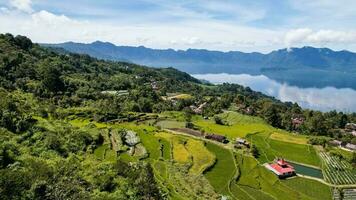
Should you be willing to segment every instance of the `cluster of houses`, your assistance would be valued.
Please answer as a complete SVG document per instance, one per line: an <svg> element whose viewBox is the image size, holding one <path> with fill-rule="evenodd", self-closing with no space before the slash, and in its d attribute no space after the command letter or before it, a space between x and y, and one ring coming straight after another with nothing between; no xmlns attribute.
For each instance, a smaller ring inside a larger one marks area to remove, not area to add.
<svg viewBox="0 0 356 200"><path fill-rule="evenodd" d="M353 151L356 151L356 145L349 143L345 143L339 140L331 140L329 143L330 145L342 148Z"/></svg>
<svg viewBox="0 0 356 200"><path fill-rule="evenodd" d="M296 172L293 166L291 165L283 159L277 158L273 163L269 164L265 164L265 167L271 171L275 174L280 178L285 178L290 177L296 175Z"/></svg>
<svg viewBox="0 0 356 200"><path fill-rule="evenodd" d="M356 136L356 124L354 123L347 123L345 126L345 132L348 134L353 134L351 135Z"/></svg>
<svg viewBox="0 0 356 200"><path fill-rule="evenodd" d="M339 147L347 150L356 151L356 146L355 144L343 142L339 140L331 140L333 141L329 141L329 143L330 145ZM356 124L354 123L347 123L344 130L344 134L354 135L352 136L356 137Z"/></svg>

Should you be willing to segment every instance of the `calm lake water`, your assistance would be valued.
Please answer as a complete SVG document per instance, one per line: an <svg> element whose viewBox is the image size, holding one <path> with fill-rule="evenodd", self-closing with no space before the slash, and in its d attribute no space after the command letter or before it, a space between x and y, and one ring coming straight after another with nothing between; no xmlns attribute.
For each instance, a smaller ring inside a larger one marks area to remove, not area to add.
<svg viewBox="0 0 356 200"><path fill-rule="evenodd" d="M323 175L321 170L319 169L312 168L307 166L301 165L295 163L289 162L294 168L295 169L297 174L300 174L313 177L323 179Z"/></svg>
<svg viewBox="0 0 356 200"><path fill-rule="evenodd" d="M304 108L308 108L316 110L327 111L334 110L346 112L356 112L356 91L349 88L338 89L333 87L317 88L301 88L283 83L280 83L265 76L264 75L254 76L246 74L226 74L198 74L192 75L193 77L206 80L214 84L230 83L234 83L249 87L253 90L258 91L270 96L273 96L282 101L296 102Z"/></svg>

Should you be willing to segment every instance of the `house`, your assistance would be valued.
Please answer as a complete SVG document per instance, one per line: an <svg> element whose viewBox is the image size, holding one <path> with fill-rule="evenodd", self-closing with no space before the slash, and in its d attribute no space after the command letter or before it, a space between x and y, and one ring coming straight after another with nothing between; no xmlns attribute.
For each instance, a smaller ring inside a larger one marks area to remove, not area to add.
<svg viewBox="0 0 356 200"><path fill-rule="evenodd" d="M354 123L347 123L345 126L345 133L349 134L353 134L351 135L356 136L356 124Z"/></svg>
<svg viewBox="0 0 356 200"><path fill-rule="evenodd" d="M274 173L280 178L284 178L296 175L296 173L294 167L288 163L283 159L276 159L274 163L270 164L266 164L265 167Z"/></svg>
<svg viewBox="0 0 356 200"><path fill-rule="evenodd" d="M356 124L354 123L347 123L345 126L345 131L352 132L352 131L356 131Z"/></svg>
<svg viewBox="0 0 356 200"><path fill-rule="evenodd" d="M243 110L245 114L250 115L251 115L255 112L254 111L251 107L248 107Z"/></svg>
<svg viewBox="0 0 356 200"><path fill-rule="evenodd" d="M225 136L213 134L208 134L204 137L207 139L209 139L217 141L223 143L227 143L229 142L226 138Z"/></svg>
<svg viewBox="0 0 356 200"><path fill-rule="evenodd" d="M154 82L151 82L151 86L153 90L158 90L159 88L158 83L156 81L152 81Z"/></svg>
<svg viewBox="0 0 356 200"><path fill-rule="evenodd" d="M248 148L250 148L250 146L249 141L248 143L245 139L239 138L237 138L236 141L235 145L240 146L244 146Z"/></svg>
<svg viewBox="0 0 356 200"><path fill-rule="evenodd" d="M191 108L191 110L196 114L202 114L203 113L203 109L206 105L207 103L206 102L201 104L197 107L193 105L189 107Z"/></svg>
<svg viewBox="0 0 356 200"><path fill-rule="evenodd" d="M345 148L353 151L356 151L356 145L349 143L348 142L345 146Z"/></svg>
<svg viewBox="0 0 356 200"><path fill-rule="evenodd" d="M341 146L342 145L342 141L336 140L331 140L333 141L329 141L329 144L333 146Z"/></svg>
<svg viewBox="0 0 356 200"><path fill-rule="evenodd" d="M296 128L300 127L304 122L304 118L300 117L293 117L295 118L291 118L293 127Z"/></svg>

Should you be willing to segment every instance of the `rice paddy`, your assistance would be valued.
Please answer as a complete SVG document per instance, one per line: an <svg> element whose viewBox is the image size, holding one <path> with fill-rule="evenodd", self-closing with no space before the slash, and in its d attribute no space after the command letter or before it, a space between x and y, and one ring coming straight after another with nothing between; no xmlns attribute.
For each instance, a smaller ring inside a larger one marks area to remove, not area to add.
<svg viewBox="0 0 356 200"><path fill-rule="evenodd" d="M210 183L215 189L217 193L223 194L230 195L229 188L230 182L234 176L236 172L236 168L234 160L232 153L228 150L221 147L215 144L211 143L207 143L206 147L207 147L209 151L215 154L216 158L216 162L211 169L210 169L204 173L204 176L208 179Z"/></svg>
<svg viewBox="0 0 356 200"><path fill-rule="evenodd" d="M292 189L301 193L313 199L330 199L332 198L331 193L331 188L324 184L317 181L299 177L295 177L287 180L281 181L285 184Z"/></svg>
<svg viewBox="0 0 356 200"><path fill-rule="evenodd" d="M284 142L279 140L270 139L268 134L263 134L260 133L256 134L251 134L246 137L252 142L252 143L256 145L261 154L258 160L262 163L268 162L273 160L277 157L282 157L288 160L315 166L320 166L320 160L314 148L310 145L297 144L297 143Z"/></svg>
<svg viewBox="0 0 356 200"><path fill-rule="evenodd" d="M245 137L248 141L257 146L261 156L257 159L244 154L233 152L230 145L221 145L188 136L169 133L143 123L123 123L110 125L111 128L133 130L140 136L142 146L148 151L148 158L136 157L127 153L111 154L110 142L106 142L94 151L95 156L103 161L120 159L126 162L133 162L143 159L151 164L157 181L168 199L216 199L218 194L226 196L230 199L244 200L269 199L279 199L284 200L286 196L290 199L306 199L310 200L325 199L331 199L330 187L319 182L298 177L282 181L260 164L271 161L277 157L282 157L295 162L316 166L320 166L320 160L315 149L307 143L307 137L295 135L269 126L259 118L252 117L234 113L227 113L220 115L228 125L218 125L212 120L204 120L198 116L193 116L193 123L207 132L225 135L231 140L237 137ZM155 124L166 128L178 128L184 125L182 112L168 112L160 115L165 119ZM74 122L78 125L85 125L78 122ZM308 188L313 188L311 192Z"/></svg>
<svg viewBox="0 0 356 200"><path fill-rule="evenodd" d="M320 152L320 157L322 158L323 164L323 170L325 179L330 183L338 185L347 185L356 184L356 172L355 170L350 164L343 160L337 158L337 157L329 155L328 153L324 152Z"/></svg>
<svg viewBox="0 0 356 200"><path fill-rule="evenodd" d="M198 140L194 140L190 139L187 142L186 147L189 152L193 157L193 165L190 167L189 172L193 174L200 174L204 172L207 168L214 164L215 160L215 155L208 150L205 146L204 142Z"/></svg>

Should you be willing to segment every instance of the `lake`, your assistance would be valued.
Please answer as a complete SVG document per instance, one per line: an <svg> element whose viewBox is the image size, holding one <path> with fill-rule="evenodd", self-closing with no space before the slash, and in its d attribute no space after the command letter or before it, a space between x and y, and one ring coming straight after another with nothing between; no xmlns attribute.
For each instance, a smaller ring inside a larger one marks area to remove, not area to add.
<svg viewBox="0 0 356 200"><path fill-rule="evenodd" d="M323 175L321 169L318 169L310 167L303 165L297 164L289 161L289 163L293 166L296 171L297 175L298 174L304 175L316 178L323 179Z"/></svg>
<svg viewBox="0 0 356 200"><path fill-rule="evenodd" d="M323 111L329 111L334 110L346 112L356 112L356 91L349 88L337 88L333 87L317 88L300 88L295 86L291 86L285 83L280 83L263 75L254 76L247 74L229 74L224 73L220 74L193 74L192 76L198 79L206 80L214 84L231 83L235 83L246 87L250 87L253 90L261 92L267 95L272 96L284 102L297 102L301 107L306 108Z"/></svg>

